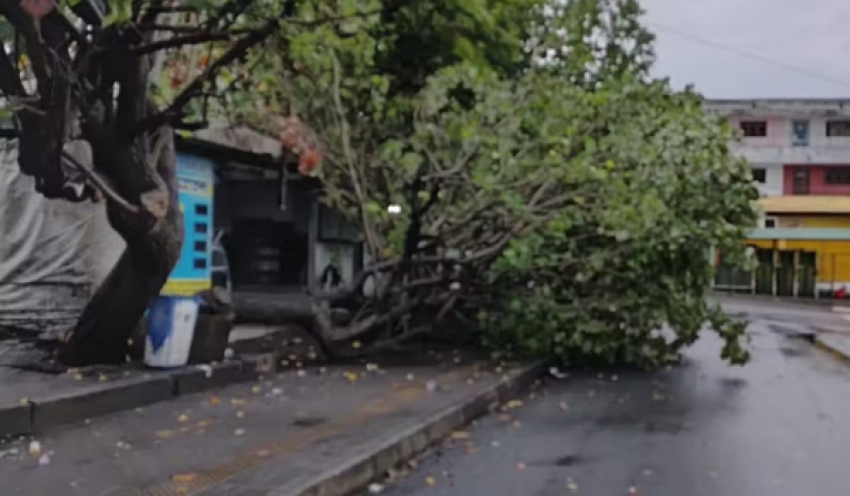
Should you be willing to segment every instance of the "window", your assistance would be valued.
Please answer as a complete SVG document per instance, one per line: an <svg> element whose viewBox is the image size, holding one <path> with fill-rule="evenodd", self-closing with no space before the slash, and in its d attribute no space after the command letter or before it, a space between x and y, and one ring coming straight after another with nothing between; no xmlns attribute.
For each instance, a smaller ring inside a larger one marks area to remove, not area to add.
<svg viewBox="0 0 850 496"><path fill-rule="evenodd" d="M826 124L826 137L850 137L850 120L836 120L834 121L828 121Z"/></svg>
<svg viewBox="0 0 850 496"><path fill-rule="evenodd" d="M792 123L792 146L808 146L809 142L809 121L805 120L794 120Z"/></svg>
<svg viewBox="0 0 850 496"><path fill-rule="evenodd" d="M207 267L207 260L202 258L197 258L193 260L193 268L201 270L202 269L206 269Z"/></svg>
<svg viewBox="0 0 850 496"><path fill-rule="evenodd" d="M767 137L767 121L741 121L740 126L742 130L745 137Z"/></svg>
<svg viewBox="0 0 850 496"><path fill-rule="evenodd" d="M202 216L206 216L207 215L209 210L207 205L203 204L196 204L195 209L196 215Z"/></svg>
<svg viewBox="0 0 850 496"><path fill-rule="evenodd" d="M318 237L320 241L337 242L348 242L355 243L360 241L361 237L359 229L343 215L339 212L331 209L320 203L318 213Z"/></svg>
<svg viewBox="0 0 850 496"><path fill-rule="evenodd" d="M850 185L850 167L828 167L825 172L825 183L829 185Z"/></svg>
<svg viewBox="0 0 850 496"><path fill-rule="evenodd" d="M195 223L194 226L194 232L200 234L206 234L208 231L208 225L205 223Z"/></svg>
<svg viewBox="0 0 850 496"><path fill-rule="evenodd" d="M753 180L758 183L762 184L766 184L766 169L762 168L753 168L752 171Z"/></svg>
<svg viewBox="0 0 850 496"><path fill-rule="evenodd" d="M777 223L777 219L774 217L766 217L764 220L764 227L767 228L776 228Z"/></svg>
<svg viewBox="0 0 850 496"><path fill-rule="evenodd" d="M207 242L203 241L195 241L194 244L194 251L201 252L205 253L207 250Z"/></svg>

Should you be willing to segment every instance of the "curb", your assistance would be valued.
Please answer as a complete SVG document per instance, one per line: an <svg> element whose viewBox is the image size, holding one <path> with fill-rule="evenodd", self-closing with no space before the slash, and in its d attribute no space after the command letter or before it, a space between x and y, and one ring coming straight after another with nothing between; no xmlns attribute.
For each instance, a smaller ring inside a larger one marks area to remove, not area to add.
<svg viewBox="0 0 850 496"><path fill-rule="evenodd" d="M833 345L822 339L820 335L815 335L813 341L815 347L828 353L838 360L846 364L850 365L850 354L839 347Z"/></svg>
<svg viewBox="0 0 850 496"><path fill-rule="evenodd" d="M445 408L437 413L421 419L401 432L376 440L344 460L337 466L323 471L306 480L301 479L269 492L265 496L344 496L352 494L365 487L375 479L401 463L413 458L471 421L490 412L494 403L503 401L530 387L536 379L544 373L550 364L550 360L541 360L526 366L477 395Z"/></svg>
<svg viewBox="0 0 850 496"><path fill-rule="evenodd" d="M801 307L814 308L821 308L842 311L846 311L850 310L850 300L835 299L825 298L819 299L803 297L784 297L768 295L756 295L749 293L734 293L715 290L711 290L709 296L719 300L773 304L784 305L796 305Z"/></svg>
<svg viewBox="0 0 850 496"><path fill-rule="evenodd" d="M41 435L55 427L76 423L89 419L144 406L181 396L200 392L240 382L247 382L257 378L256 362L249 360L239 360L201 367L191 366L146 377L133 377L120 379L101 384L93 384L27 399L22 403L0 404L0 438L36 434Z"/></svg>

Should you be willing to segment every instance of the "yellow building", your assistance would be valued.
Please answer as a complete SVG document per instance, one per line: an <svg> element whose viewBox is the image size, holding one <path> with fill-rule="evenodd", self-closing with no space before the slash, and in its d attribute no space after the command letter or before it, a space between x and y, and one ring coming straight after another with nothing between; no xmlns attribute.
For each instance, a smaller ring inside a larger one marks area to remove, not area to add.
<svg viewBox="0 0 850 496"><path fill-rule="evenodd" d="M765 213L763 226L751 232L747 244L755 249L759 265L754 273L740 273L729 267L725 267L720 258L716 258L717 266L716 286L721 289L787 296L828 297L835 295L843 298L843 293L850 293L850 197L834 196L778 196L759 199L759 205Z"/></svg>

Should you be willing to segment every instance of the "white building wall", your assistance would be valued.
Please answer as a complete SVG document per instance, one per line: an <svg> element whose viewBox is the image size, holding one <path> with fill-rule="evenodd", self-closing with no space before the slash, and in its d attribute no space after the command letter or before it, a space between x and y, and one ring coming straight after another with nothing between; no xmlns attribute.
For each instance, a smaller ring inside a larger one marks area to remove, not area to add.
<svg viewBox="0 0 850 496"><path fill-rule="evenodd" d="M850 100L715 100L706 102L706 108L709 112L728 116L731 125L737 127L741 121L755 121L762 120L767 122L767 137L744 137L739 141L730 145L732 150L749 161L754 166L760 167L769 164L821 165L850 164L850 137L826 137L826 123L831 120L850 120ZM793 146L792 122L796 120L809 120L809 142L807 146Z"/></svg>
<svg viewBox="0 0 850 496"><path fill-rule="evenodd" d="M782 195L783 189L783 167L781 163L751 163L751 168L756 169L765 169L765 182L757 185L762 196L777 196Z"/></svg>

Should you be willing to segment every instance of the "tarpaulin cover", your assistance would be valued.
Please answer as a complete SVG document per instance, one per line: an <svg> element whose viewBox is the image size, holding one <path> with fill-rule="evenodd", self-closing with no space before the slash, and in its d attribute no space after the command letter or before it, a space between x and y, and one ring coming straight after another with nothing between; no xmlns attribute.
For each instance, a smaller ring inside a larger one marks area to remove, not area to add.
<svg viewBox="0 0 850 496"><path fill-rule="evenodd" d="M0 140L0 333L7 331L30 333L62 331L71 327L94 290L115 263L123 248L123 240L108 226L103 205L90 202L74 203L63 200L48 200L35 191L33 178L22 174L17 163L17 142L13 140Z"/></svg>

